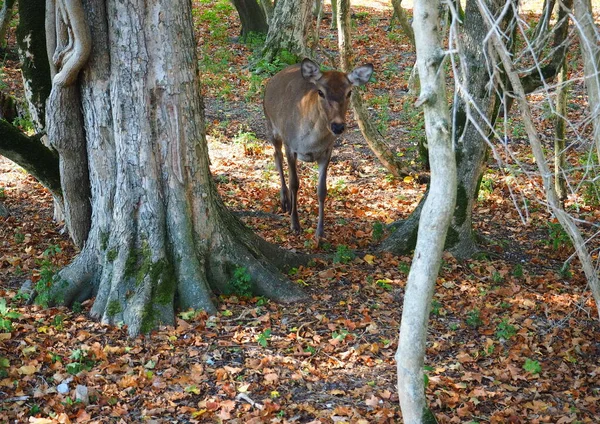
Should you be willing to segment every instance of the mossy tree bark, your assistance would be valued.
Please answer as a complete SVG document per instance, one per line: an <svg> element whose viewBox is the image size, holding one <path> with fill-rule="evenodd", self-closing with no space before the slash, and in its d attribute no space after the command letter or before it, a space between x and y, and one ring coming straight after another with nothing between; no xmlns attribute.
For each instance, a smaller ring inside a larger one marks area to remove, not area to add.
<svg viewBox="0 0 600 424"><path fill-rule="evenodd" d="M310 57L310 51L306 44L307 37L311 21L313 0L278 0L274 9L272 18L269 24L269 28L266 41L261 54L262 59L268 62L273 61L282 51L286 51L299 57Z"/></svg>
<svg viewBox="0 0 600 424"><path fill-rule="evenodd" d="M76 259L59 273L60 283L53 287L50 297L67 305L96 295L91 314L105 323L125 323L131 336L149 331L160 324L174 324L176 309L202 309L215 313L214 292L228 292L234 271L244 268L251 279L253 292L283 302L305 299L305 294L279 272L277 265L298 265L298 257L266 243L241 224L222 204L210 175L204 124L203 103L200 94L190 0L135 0L128 2L113 0L88 0L83 5L92 40L91 54L76 83L79 89L91 189L92 220L89 234L83 249ZM276 258L277 264L266 258Z"/></svg>
<svg viewBox="0 0 600 424"><path fill-rule="evenodd" d="M490 131L488 123L493 123L498 110L496 93L498 89L496 79L490 77L485 58L485 44L486 28L476 4L477 0L469 0L466 4L464 23L459 51L464 75L458 75L457 83L463 86L461 91L465 97L460 99L453 106L453 137L456 142L455 148L458 182L456 204L452 221L446 240L446 248L456 256L462 258L470 257L479 250L472 228L472 215L474 204L477 199L481 178L485 169L488 156L487 137ZM427 193L408 219L393 224L394 232L381 244L380 249L399 253L409 251L415 247L416 233L422 206L427 197ZM496 13L503 6L503 2L496 0L487 2L489 9Z"/></svg>

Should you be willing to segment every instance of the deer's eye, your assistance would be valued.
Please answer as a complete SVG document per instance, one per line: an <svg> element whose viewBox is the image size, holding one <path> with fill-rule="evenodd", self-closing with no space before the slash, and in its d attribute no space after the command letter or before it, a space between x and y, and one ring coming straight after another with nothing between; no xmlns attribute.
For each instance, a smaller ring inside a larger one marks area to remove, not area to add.
<svg viewBox="0 0 600 424"><path fill-rule="evenodd" d="M323 92L320 90L318 90L318 95L323 98L325 97Z"/></svg>
<svg viewBox="0 0 600 424"><path fill-rule="evenodd" d="M350 98L352 93L352 91L349 91L347 94L347 98Z"/></svg>

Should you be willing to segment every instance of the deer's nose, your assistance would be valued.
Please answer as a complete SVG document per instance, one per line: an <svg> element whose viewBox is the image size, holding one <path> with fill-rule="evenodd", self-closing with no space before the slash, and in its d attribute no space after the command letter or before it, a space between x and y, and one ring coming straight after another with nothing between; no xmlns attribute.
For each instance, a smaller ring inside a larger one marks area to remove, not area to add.
<svg viewBox="0 0 600 424"><path fill-rule="evenodd" d="M332 123L331 125L331 129L334 134L339 135L345 130L345 124L343 123Z"/></svg>

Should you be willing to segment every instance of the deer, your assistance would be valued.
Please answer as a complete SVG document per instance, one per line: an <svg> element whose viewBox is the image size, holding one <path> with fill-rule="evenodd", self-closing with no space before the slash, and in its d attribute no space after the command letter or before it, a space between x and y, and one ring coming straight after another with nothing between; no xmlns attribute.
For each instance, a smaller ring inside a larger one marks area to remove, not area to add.
<svg viewBox="0 0 600 424"><path fill-rule="evenodd" d="M346 115L353 87L365 85L370 79L374 69L371 63L357 67L349 73L338 71L321 71L319 65L306 57L299 64L291 65L273 76L266 85L263 104L266 119L268 136L274 148L274 160L281 181L280 199L283 212L289 212L291 219L291 230L296 233L301 233L297 207L299 184L297 170L297 161L318 163L318 183L317 187L318 205L318 220L315 238L317 248L324 237L324 210L327 191L327 172L336 138L342 134L346 127ZM285 146L289 177L289 190L286 183L283 167L282 146Z"/></svg>

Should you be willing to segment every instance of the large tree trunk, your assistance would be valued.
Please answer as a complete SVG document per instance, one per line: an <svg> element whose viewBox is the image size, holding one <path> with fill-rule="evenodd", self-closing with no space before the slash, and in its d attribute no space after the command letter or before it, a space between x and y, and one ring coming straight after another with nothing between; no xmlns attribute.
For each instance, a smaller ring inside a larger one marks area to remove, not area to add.
<svg viewBox="0 0 600 424"><path fill-rule="evenodd" d="M445 76L442 70L444 57L439 30L439 2L434 0L416 0L414 7L414 24L418 70L422 89L417 105L423 105L431 168L431 187L422 211L415 250L405 292L398 347L396 354L399 398L404 422L413 424L436 423L435 418L426 404L423 370L430 305L440 265L444 242L456 199L456 166L451 137L451 119L446 101Z"/></svg>
<svg viewBox="0 0 600 424"><path fill-rule="evenodd" d="M251 278L253 292L280 301L296 301L305 297L302 291L283 276L268 258L275 258L281 263L299 264L296 256L276 248L256 236L231 215L219 198L210 174L204 125L203 104L200 96L190 0L138 0L123 2L112 0L89 0L84 3L86 20L90 28L93 45L91 56L78 81L83 115L91 188L92 224L85 246L74 262L59 273L64 284L52 288L52 298L66 304L96 295L91 314L106 323L125 322L131 335L149 331L157 325L175 323L175 308L195 308L214 313L213 291L228 292L234 271L244 268Z"/></svg>
<svg viewBox="0 0 600 424"><path fill-rule="evenodd" d="M268 24L264 9L258 4L256 0L232 0L232 2L236 8L241 22L242 27L240 37L240 39L244 42L251 33L259 33L266 34L268 31Z"/></svg>
<svg viewBox="0 0 600 424"><path fill-rule="evenodd" d="M312 0L279 0L276 4L263 50L261 56L265 61L270 62L275 58L284 50L299 57L310 57L310 52L306 45L306 41L311 22Z"/></svg>
<svg viewBox="0 0 600 424"><path fill-rule="evenodd" d="M462 85L461 93L465 96L454 105L454 137L456 141L456 158L458 181L456 207L446 241L446 248L459 258L471 257L478 249L472 227L472 211L477 198L481 177L485 168L488 155L488 147L486 139L490 131L489 126L486 122L494 122L497 113L496 96L496 80L491 81L485 58L485 46L486 28L476 5L477 0L468 0L466 6L463 33L459 50L465 75L458 75L457 83ZM417 228L422 207L418 207L409 218L394 225L395 231L381 244L381 249L399 253L409 251L415 247ZM489 1L488 6L493 13L498 12L503 3L499 1ZM427 198L426 194L420 204Z"/></svg>

